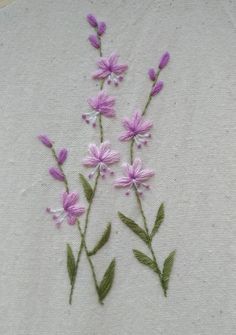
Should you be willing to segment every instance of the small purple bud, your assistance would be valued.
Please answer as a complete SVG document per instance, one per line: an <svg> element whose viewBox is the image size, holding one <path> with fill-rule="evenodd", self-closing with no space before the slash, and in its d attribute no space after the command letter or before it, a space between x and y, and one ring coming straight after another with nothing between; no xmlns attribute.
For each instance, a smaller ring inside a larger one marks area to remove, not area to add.
<svg viewBox="0 0 236 335"><path fill-rule="evenodd" d="M159 69L163 69L168 63L170 58L170 54L167 52L166 52L162 55L159 65Z"/></svg>
<svg viewBox="0 0 236 335"><path fill-rule="evenodd" d="M162 89L164 84L163 81L158 81L154 86L152 89L151 94L151 96L154 96L158 94Z"/></svg>
<svg viewBox="0 0 236 335"><path fill-rule="evenodd" d="M97 20L94 15L90 14L88 14L86 18L87 18L87 22L93 27L96 28L98 24L97 21Z"/></svg>
<svg viewBox="0 0 236 335"><path fill-rule="evenodd" d="M38 138L41 142L42 144L49 148L52 148L53 144L53 142L46 136L48 135L39 135Z"/></svg>
<svg viewBox="0 0 236 335"><path fill-rule="evenodd" d="M95 35L90 35L88 39L93 47L97 49L101 48L100 47L100 42L97 36Z"/></svg>
<svg viewBox="0 0 236 335"><path fill-rule="evenodd" d="M57 157L58 163L61 165L64 163L67 158L68 154L68 150L65 148L64 148L60 150Z"/></svg>
<svg viewBox="0 0 236 335"><path fill-rule="evenodd" d="M154 69L152 68L150 68L148 72L148 73L150 80L155 81L156 77L156 73Z"/></svg>
<svg viewBox="0 0 236 335"><path fill-rule="evenodd" d="M65 179L64 175L62 173L58 168L53 167L52 166L49 170L50 175L55 179L59 181L64 181Z"/></svg>
<svg viewBox="0 0 236 335"><path fill-rule="evenodd" d="M106 29L106 23L104 22L99 22L98 25L97 32L99 36L101 36L105 33Z"/></svg>

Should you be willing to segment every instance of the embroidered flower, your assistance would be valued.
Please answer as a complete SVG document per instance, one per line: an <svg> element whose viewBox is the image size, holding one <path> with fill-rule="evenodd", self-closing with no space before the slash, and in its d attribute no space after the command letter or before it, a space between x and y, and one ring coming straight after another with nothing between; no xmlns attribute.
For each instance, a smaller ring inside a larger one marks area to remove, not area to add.
<svg viewBox="0 0 236 335"><path fill-rule="evenodd" d="M58 164L62 165L66 160L68 155L68 150L66 148L62 148L62 150L61 148L57 156L57 158Z"/></svg>
<svg viewBox="0 0 236 335"><path fill-rule="evenodd" d="M109 141L105 141L98 146L94 144L90 144L89 147L88 152L89 150L89 156L84 159L83 163L86 167L90 167L95 168L89 175L89 178L92 178L96 171L99 171L102 177L104 177L108 173L112 175L115 173L108 167L111 165L119 161L120 160L120 156L118 152L116 151L111 150Z"/></svg>
<svg viewBox="0 0 236 335"><path fill-rule="evenodd" d="M126 131L122 133L122 135L118 138L122 141L128 141L132 139L134 139L135 142L138 147L139 148L140 148L142 144L147 144L147 140L152 136L149 132L152 127L152 123L149 121L144 120L140 112L137 111L133 113L131 119L125 118L122 123Z"/></svg>
<svg viewBox="0 0 236 335"><path fill-rule="evenodd" d="M170 54L167 52L166 52L162 55L159 65L159 69L162 70L168 63L170 58Z"/></svg>
<svg viewBox="0 0 236 335"><path fill-rule="evenodd" d="M96 79L100 80L104 80L106 79L108 84L114 83L115 87L116 86L120 83L119 82L123 80L123 75L128 68L128 66L124 64L118 64L118 60L119 56L115 53L112 53L109 57L103 58L102 58L98 61L97 65L99 69L93 74L93 78Z"/></svg>
<svg viewBox="0 0 236 335"><path fill-rule="evenodd" d="M164 85L163 81L158 81L153 87L151 91L151 96L155 96L156 95L162 90Z"/></svg>
<svg viewBox="0 0 236 335"><path fill-rule="evenodd" d="M49 148L52 148L53 144L53 142L49 139L47 135L39 135L38 138L42 144Z"/></svg>
<svg viewBox="0 0 236 335"><path fill-rule="evenodd" d="M100 42L99 38L95 35L90 35L88 39L90 43L94 48L99 49L100 47Z"/></svg>
<svg viewBox="0 0 236 335"><path fill-rule="evenodd" d="M115 98L106 94L103 90L95 97L91 97L93 98L88 99L88 103L92 110L92 111L82 114L82 118L88 123L92 122L92 124L95 128L96 124L96 120L99 114L100 114L106 117L111 117L115 116L115 111L113 108L115 104Z"/></svg>
<svg viewBox="0 0 236 335"><path fill-rule="evenodd" d="M50 175L55 179L59 181L64 181L65 179L65 177L61 170L57 168L53 167L52 166L49 170Z"/></svg>
<svg viewBox="0 0 236 335"><path fill-rule="evenodd" d="M88 14L86 18L88 23L94 28L96 28L98 24L96 17L92 14Z"/></svg>
<svg viewBox="0 0 236 335"><path fill-rule="evenodd" d="M98 23L97 32L98 35L101 36L106 32L106 23L102 21Z"/></svg>
<svg viewBox="0 0 236 335"><path fill-rule="evenodd" d="M154 68L150 68L148 71L148 75L151 81L155 81L156 77L156 73Z"/></svg>
<svg viewBox="0 0 236 335"><path fill-rule="evenodd" d="M78 193L74 192L69 192L71 193L64 192L62 196L62 208L55 209L47 208L47 212L51 214L53 214L53 219L57 226L59 227L66 218L69 225L73 225L75 224L78 217L82 215L85 211L85 207L79 207L77 204L79 197Z"/></svg>
<svg viewBox="0 0 236 335"><path fill-rule="evenodd" d="M142 167L142 163L141 159L137 158L136 158L132 164L125 163L123 166L123 172L125 176L123 177L118 178L115 182L115 187L122 188L127 188L131 189L133 187L137 190L139 194L142 194L141 188L149 189L149 185L145 184L144 182L151 178L154 174L154 171L149 169L143 169ZM129 194L129 190L126 194L127 195Z"/></svg>

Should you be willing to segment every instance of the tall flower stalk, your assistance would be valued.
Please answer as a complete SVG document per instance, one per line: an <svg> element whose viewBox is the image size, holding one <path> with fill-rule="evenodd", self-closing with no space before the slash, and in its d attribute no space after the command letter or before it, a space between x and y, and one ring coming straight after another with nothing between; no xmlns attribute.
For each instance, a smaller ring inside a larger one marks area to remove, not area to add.
<svg viewBox="0 0 236 335"><path fill-rule="evenodd" d="M119 161L120 157L119 153L111 149L109 141L104 141L103 117L115 117L115 98L108 95L104 89L105 83L109 84L113 83L116 87L123 79L123 74L127 70L127 66L118 64L118 56L114 53L107 57L103 57L102 48L102 37L106 30L106 26L105 22L98 22L94 15L89 14L87 18L88 23L94 28L95 34L90 35L88 39L93 47L99 51L100 60L97 63L98 69L93 75L93 79L100 81L98 96L88 99L89 111L82 114L82 117L87 124L91 124L95 129L97 120L99 124L99 145L94 144L90 144L88 149L89 154L83 161L84 166L94 170L88 174L90 179L95 178L93 187L86 177L80 174L80 179L88 205L86 209L78 205L79 196L77 192L70 192L68 180L63 168L63 165L67 158L68 153L67 149L63 148L57 153L53 142L45 135L40 135L39 138L43 145L50 149L56 165L49 169L50 175L56 180L64 184L65 191L61 197L62 207L55 209L47 208L47 212L52 215L53 220L59 229L62 223L65 219L69 225L77 225L81 240L76 258L70 245L71 244L67 244L67 266L70 283L69 304L72 304L72 300L82 252L84 250L89 264L99 302L103 305L103 301L109 292L112 286L115 272L115 258L111 261L100 283L97 278L93 257L106 243L109 239L111 231L111 224L109 223L100 238L92 249L89 248L86 241L86 236L89 225L91 213L100 180L105 178L108 174L113 175L111 166ZM85 213L85 217L84 226L82 227L79 217Z"/></svg>
<svg viewBox="0 0 236 335"><path fill-rule="evenodd" d="M152 86L144 107L141 113L136 112L130 119L124 118L123 125L126 130L125 133L120 136L121 141L130 141L130 147L129 154L130 165L125 163L124 170L125 176L117 179L115 183L116 187L132 189L134 192L137 204L143 223L143 229L135 222L120 212L118 214L121 221L127 226L137 235L141 238L146 245L150 253L151 257L148 256L139 250L133 249L134 255L139 262L147 266L155 272L158 277L165 296L167 295L169 280L174 260L175 251L171 252L164 262L163 270L160 269L153 247L153 239L164 219L164 204L162 203L158 209L155 221L151 231L150 231L147 218L143 206L142 201L143 189L149 189L149 185L143 183L155 174L152 170L144 169L142 167L142 163L140 159L134 159L135 153L135 142L138 148L141 148L142 144L147 144L147 138L150 138L149 130L152 126L151 122L144 120L144 117L154 96L158 94L163 89L163 81L157 81L162 70L167 64L169 60L169 54L167 51L162 57L159 64L158 70L153 69L149 69L148 73L149 77L152 82ZM125 195L129 195L130 191L127 191Z"/></svg>

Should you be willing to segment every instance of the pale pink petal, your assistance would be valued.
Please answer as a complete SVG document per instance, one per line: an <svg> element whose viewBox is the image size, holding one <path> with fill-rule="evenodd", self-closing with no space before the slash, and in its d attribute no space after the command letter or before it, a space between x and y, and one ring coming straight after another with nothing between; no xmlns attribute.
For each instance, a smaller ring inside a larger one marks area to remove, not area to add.
<svg viewBox="0 0 236 335"><path fill-rule="evenodd" d="M130 187L132 184L132 182L130 178L126 177L121 177L117 179L114 184L116 188L117 187Z"/></svg>

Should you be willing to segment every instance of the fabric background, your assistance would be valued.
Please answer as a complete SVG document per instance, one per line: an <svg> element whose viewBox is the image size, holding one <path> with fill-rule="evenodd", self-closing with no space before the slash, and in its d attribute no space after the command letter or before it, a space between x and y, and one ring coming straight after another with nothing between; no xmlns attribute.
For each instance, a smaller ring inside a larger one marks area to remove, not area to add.
<svg viewBox="0 0 236 335"><path fill-rule="evenodd" d="M222 0L190 1L78 0L18 0L0 10L0 70L1 78L0 91L1 127L0 138L2 157L0 166L1 186L0 201L1 205L0 288L0 333L6 335L103 335L159 334L168 335L230 335L236 333L236 261L235 190L236 186L235 125L235 23L236 6L234 1ZM90 78L98 54L86 41L91 31L84 17L91 12L107 22L108 29L104 41L104 54L116 51L121 55L121 60L129 64L128 74L119 89L109 89L117 98L117 118L111 122L105 121L105 134L122 154L123 160L128 158L128 146L117 141L121 128L120 119L137 108L143 108L150 86L146 73L149 67L157 64L163 51L168 50L171 55L171 62L161 75L166 87L158 98L154 99L148 112L148 118L154 121L153 139L145 150L138 155L143 158L147 166L156 170L156 176L152 182L152 190L145 195L144 205L151 225L159 204L164 200L166 208L166 219L155 242L155 248L160 264L171 250L176 249L177 255L171 279L168 298L164 299L157 278L133 258L131 249L136 248L145 251L144 247L130 231L119 222L115 211L120 210L139 221L137 210L133 197L125 198L122 191L112 191L112 180L104 182L96 199L88 234L88 242L92 245L110 219L113 223L112 239L95 258L95 265L100 279L112 256L117 258L117 268L114 286L103 307L98 304L87 262L83 255L72 307L68 305L69 286L65 262L66 243L70 241L74 249L78 249L78 233L75 227L64 226L57 231L45 211L46 206L57 206L62 184L52 181L46 170L53 164L49 152L35 138L40 133L46 133L55 140L58 147L66 146L71 150L66 168L73 189L78 189L78 171L86 172L81 166L81 159L86 153L87 143L97 141L97 133L81 121L81 113L87 109L86 99L98 91L98 87Z"/></svg>

